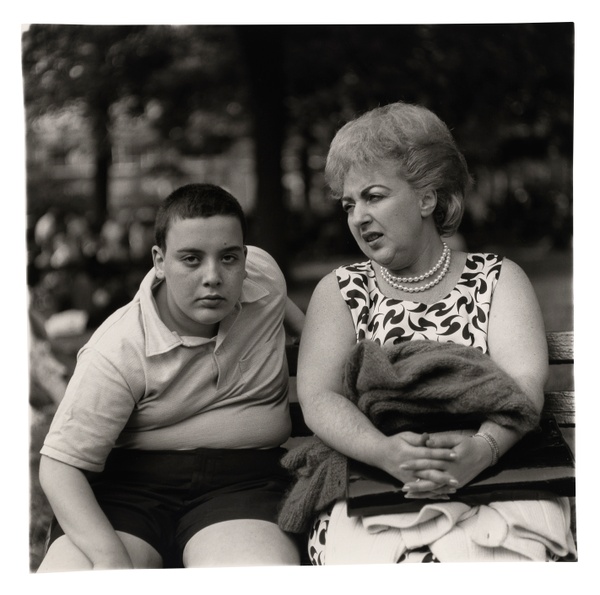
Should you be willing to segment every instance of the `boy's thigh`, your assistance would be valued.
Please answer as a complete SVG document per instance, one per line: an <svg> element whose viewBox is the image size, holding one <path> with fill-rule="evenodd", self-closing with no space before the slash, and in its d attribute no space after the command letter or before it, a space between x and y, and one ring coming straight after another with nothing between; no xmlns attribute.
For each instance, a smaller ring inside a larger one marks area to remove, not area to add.
<svg viewBox="0 0 600 595"><path fill-rule="evenodd" d="M194 567L286 565L299 565L300 559L297 546L292 537L282 531L275 522L256 519L237 519L215 523L197 532L186 544L183 554L183 563L185 567Z"/></svg>
<svg viewBox="0 0 600 595"><path fill-rule="evenodd" d="M38 573L53 572L61 572L85 570L92 570L93 566L90 560L71 540L68 536L63 534L51 543L45 556L37 571ZM131 559L134 568L145 569L162 567L162 558L154 548L142 539L129 534L117 531L117 534L123 543Z"/></svg>
<svg viewBox="0 0 600 595"><path fill-rule="evenodd" d="M289 475L279 465L280 454L275 448L273 452L228 452L203 480L217 488L200 494L198 498L189 502L188 510L179 518L175 532L175 540L181 553L184 566L222 566L299 564L298 553L293 540L277 527L277 518L281 503L290 485Z"/></svg>

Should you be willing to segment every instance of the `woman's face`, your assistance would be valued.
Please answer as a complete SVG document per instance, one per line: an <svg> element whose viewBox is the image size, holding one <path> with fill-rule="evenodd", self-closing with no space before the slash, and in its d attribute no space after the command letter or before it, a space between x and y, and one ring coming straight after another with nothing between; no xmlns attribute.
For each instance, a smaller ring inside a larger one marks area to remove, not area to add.
<svg viewBox="0 0 600 595"><path fill-rule="evenodd" d="M397 172L397 164L387 161L368 169L350 169L344 180L341 204L347 214L349 228L358 245L367 257L392 270L419 268L419 260L429 240L432 226L426 222L435 206L435 195L415 191Z"/></svg>

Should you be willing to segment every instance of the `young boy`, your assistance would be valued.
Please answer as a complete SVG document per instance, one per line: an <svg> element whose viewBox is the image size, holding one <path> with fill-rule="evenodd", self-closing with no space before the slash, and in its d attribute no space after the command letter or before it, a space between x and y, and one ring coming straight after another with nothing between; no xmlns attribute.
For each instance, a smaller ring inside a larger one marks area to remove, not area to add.
<svg viewBox="0 0 600 595"><path fill-rule="evenodd" d="M40 481L55 514L49 549L38 571L161 567L174 551L185 567L299 564L299 556L293 540L275 524L279 502L288 486L288 477L279 464L282 443L290 436L284 318L299 335L304 314L287 299L285 281L274 260L262 250L245 245L245 217L237 200L223 189L208 184L191 184L177 189L160 206L155 225L154 268L148 273L132 301L106 319L79 353L77 366L41 450Z"/></svg>

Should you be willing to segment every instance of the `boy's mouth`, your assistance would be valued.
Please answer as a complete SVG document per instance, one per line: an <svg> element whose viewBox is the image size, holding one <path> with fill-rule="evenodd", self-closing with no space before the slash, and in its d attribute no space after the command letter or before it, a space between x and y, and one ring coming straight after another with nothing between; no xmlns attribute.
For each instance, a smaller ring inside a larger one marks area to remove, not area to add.
<svg viewBox="0 0 600 595"><path fill-rule="evenodd" d="M215 307L225 301L225 298L217 294L212 294L200 297L197 301L206 306Z"/></svg>

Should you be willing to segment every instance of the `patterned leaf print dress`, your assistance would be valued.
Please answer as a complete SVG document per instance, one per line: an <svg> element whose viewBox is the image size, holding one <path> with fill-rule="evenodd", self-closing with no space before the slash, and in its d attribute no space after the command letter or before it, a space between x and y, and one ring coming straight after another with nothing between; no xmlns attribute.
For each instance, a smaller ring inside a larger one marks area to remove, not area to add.
<svg viewBox="0 0 600 595"><path fill-rule="evenodd" d="M484 353L488 352L487 337L489 315L493 293L499 277L503 259L497 255L486 253L469 253L459 281L446 296L434 304L426 304L416 301L388 298L379 289L371 261L340 267L335 271L341 293L351 313L356 332L357 341L367 339L382 345L393 345L403 341L423 339L467 345L480 349ZM316 519L309 537L309 557L313 565L324 564L326 535L330 511L326 511ZM428 562L437 561L427 548L423 551L410 551L397 562L411 561Z"/></svg>

